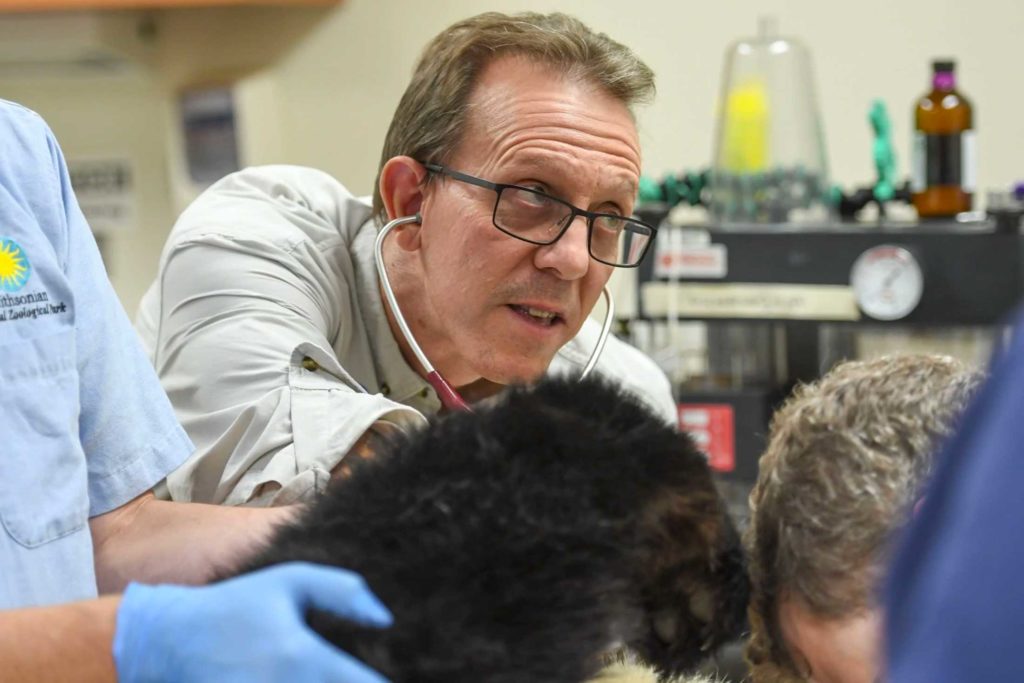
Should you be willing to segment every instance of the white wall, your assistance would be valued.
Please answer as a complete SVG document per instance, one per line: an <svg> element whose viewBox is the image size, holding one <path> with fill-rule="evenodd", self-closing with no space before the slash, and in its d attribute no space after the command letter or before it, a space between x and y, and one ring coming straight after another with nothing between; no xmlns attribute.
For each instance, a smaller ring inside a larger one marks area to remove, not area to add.
<svg viewBox="0 0 1024 683"><path fill-rule="evenodd" d="M967 3L950 0L863 0L855 4L823 0L722 0L716 3L669 0L524 0L483 3L478 0L347 0L330 11L260 10L238 22L229 10L193 10L157 16L157 63L133 75L104 79L75 77L16 79L0 73L0 97L21 101L41 112L52 124L69 155L129 154L137 167L139 226L133 231L111 237L108 254L111 276L124 305L132 312L154 273L161 244L177 213L179 152L172 150L175 89L184 83L238 76L246 69L223 58L205 74L201 57L230 51L253 54L268 51L274 61L268 69L243 77L238 87L243 151L246 163L300 163L327 169L356 192L370 193L383 136L419 51L432 36L453 21L486 9L566 11L633 47L658 75L658 98L640 117L646 171L651 174L704 167L710 160L715 108L724 53L729 42L754 33L758 14L776 14L783 34L801 38L813 54L833 179L847 187L870 181L873 175L866 113L871 98L882 97L890 106L903 175L906 171L910 110L915 97L927 89L930 59L946 55L957 58L963 89L975 103L980 152L979 187L1000 188L1024 178L1019 156L1024 145L1024 97L1015 63L1024 26L1024 3L981 0Z"/></svg>

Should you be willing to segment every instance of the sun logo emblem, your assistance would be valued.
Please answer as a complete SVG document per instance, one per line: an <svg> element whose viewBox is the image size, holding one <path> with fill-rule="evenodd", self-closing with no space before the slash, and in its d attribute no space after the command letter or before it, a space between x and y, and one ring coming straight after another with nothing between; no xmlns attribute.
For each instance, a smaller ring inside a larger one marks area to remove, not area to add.
<svg viewBox="0 0 1024 683"><path fill-rule="evenodd" d="M15 292L24 287L31 273L31 266L21 247L14 241L4 238L0 238L0 291Z"/></svg>

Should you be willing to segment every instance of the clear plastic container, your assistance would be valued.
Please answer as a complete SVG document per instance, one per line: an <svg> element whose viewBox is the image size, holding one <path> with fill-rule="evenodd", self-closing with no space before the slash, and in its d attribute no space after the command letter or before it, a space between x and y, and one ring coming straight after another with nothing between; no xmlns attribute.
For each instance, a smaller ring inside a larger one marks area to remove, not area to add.
<svg viewBox="0 0 1024 683"><path fill-rule="evenodd" d="M830 219L828 199L830 185L822 125L817 104L810 53L798 40L778 36L774 19L760 18L758 37L739 40L728 48L724 65L710 187L712 218L720 225L762 223L821 222Z"/></svg>

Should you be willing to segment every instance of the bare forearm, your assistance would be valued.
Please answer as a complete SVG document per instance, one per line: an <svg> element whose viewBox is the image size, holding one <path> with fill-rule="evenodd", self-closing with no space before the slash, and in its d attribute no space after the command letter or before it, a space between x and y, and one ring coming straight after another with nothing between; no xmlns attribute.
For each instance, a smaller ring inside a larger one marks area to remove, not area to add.
<svg viewBox="0 0 1024 683"><path fill-rule="evenodd" d="M275 527L290 520L297 511L292 508L244 508L160 501L149 493L118 510L93 520L97 580L101 593L120 591L130 582L196 584L207 581L255 552L268 538Z"/></svg>
<svg viewBox="0 0 1024 683"><path fill-rule="evenodd" d="M113 683L117 678L111 649L120 597L111 596L95 600L52 607L25 609L0 612L0 679L28 683Z"/></svg>

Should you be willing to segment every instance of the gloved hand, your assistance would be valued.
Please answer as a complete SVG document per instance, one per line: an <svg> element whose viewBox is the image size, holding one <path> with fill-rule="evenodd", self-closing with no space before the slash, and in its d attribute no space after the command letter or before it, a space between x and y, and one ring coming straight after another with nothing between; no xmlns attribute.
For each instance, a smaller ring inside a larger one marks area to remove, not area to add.
<svg viewBox="0 0 1024 683"><path fill-rule="evenodd" d="M390 613L368 589L362 578L353 572L303 563L289 563L204 587L128 585L119 608L113 648L119 683L279 683L383 683L386 679L327 642L307 626L303 614L312 606L365 625L386 627L393 621Z"/></svg>

